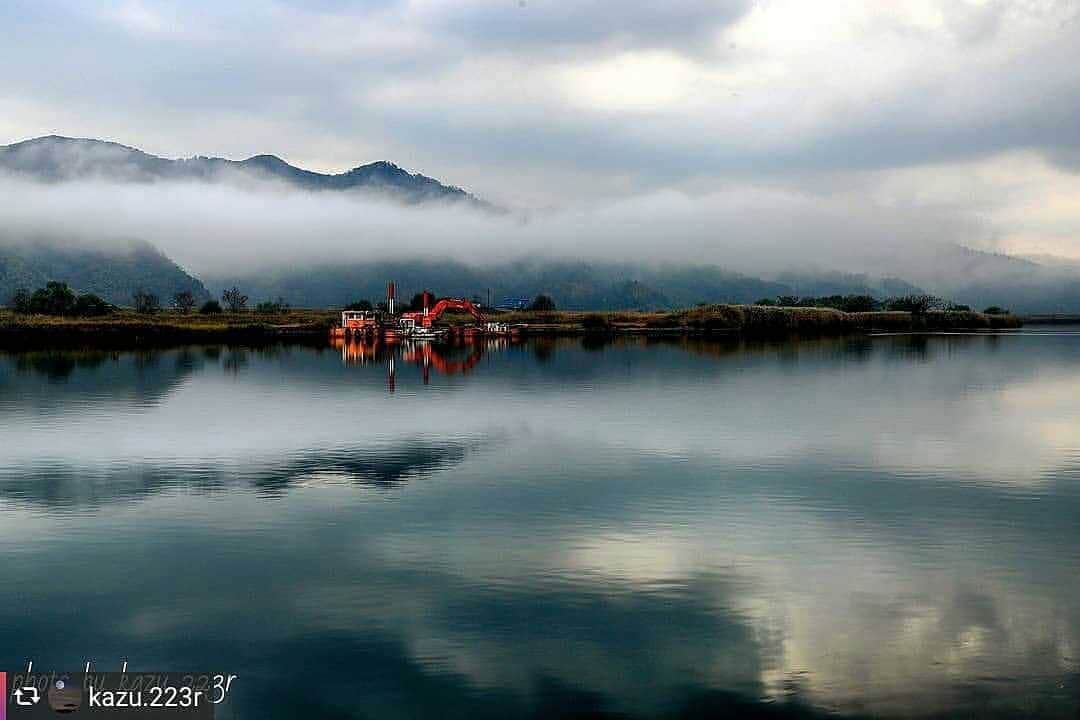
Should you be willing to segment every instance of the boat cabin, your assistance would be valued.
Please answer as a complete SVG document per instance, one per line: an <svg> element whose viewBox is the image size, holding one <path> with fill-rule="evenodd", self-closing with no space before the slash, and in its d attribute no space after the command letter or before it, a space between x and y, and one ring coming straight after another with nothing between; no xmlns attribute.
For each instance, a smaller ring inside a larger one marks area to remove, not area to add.
<svg viewBox="0 0 1080 720"><path fill-rule="evenodd" d="M352 310L348 311L343 311L341 317L341 327L346 330L374 330L377 326L377 321L374 311L366 310Z"/></svg>

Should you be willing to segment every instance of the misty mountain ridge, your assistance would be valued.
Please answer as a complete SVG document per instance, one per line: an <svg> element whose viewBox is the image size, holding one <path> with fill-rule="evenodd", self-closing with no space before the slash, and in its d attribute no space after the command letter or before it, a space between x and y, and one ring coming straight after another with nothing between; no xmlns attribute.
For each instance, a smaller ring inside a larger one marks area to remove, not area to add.
<svg viewBox="0 0 1080 720"><path fill-rule="evenodd" d="M94 293L114 305L125 306L132 304L132 295L138 288L157 294L163 305L167 305L173 295L188 290L199 300L209 299L209 294L202 282L190 275L155 247L144 241L133 240L83 246L47 238L36 238L32 240L0 241L0 303L7 303L17 290L34 290L53 280L66 283L79 293Z"/></svg>
<svg viewBox="0 0 1080 720"><path fill-rule="evenodd" d="M231 222L253 222L252 216L225 210L206 228L213 249L202 263L186 259L215 291L235 283L259 299L280 297L297 306L341 305L359 297L380 298L385 280L393 278L403 287L470 296L490 289L497 295L551 295L561 307L578 309L671 309L701 302L745 302L778 295L813 296L867 294L880 298L926 291L977 308L1000 304L1022 313L1078 312L1080 310L1080 264L975 250L956 242L928 242L902 245L871 240L850 247L810 271L797 254L775 252L771 273L766 260L749 260L746 242L721 254L722 248L712 249L720 264L623 262L633 251L617 244L610 260L589 242L590 223L561 230L594 260L552 260L560 250L539 232L518 243L506 212L462 190L383 160L331 175L298 168L273 155L258 155L240 161L200 156L175 161L113 142L48 136L0 147L0 172L32 181L25 184L32 198L39 192L36 183L61 184L75 180L151 185L170 180L190 183L269 179L305 193L360 193L433 208L434 215L410 214L406 222L437 215L439 208L447 203L491 212L476 213L476 236L488 240L489 250L468 254L468 239L461 244L462 253L440 261L429 259L427 241L443 247L453 228L436 222L416 225L399 262L364 261L361 243L376 241L386 247L400 228L413 227L394 219L371 217L382 210L373 206L336 215L332 224L317 210L285 235L268 222L262 234L253 234L252 259L281 246L298 248L299 257L271 270L219 261L228 236L217 237ZM200 283L148 243L139 254L106 247L94 252L56 238L66 230L46 231L48 251L3 249L0 303L15 289L47 280L65 280L80 290L95 292L120 305L141 284L165 299L185 283ZM134 236L177 250L165 240L170 230L169 208L148 211L141 229L93 227L88 232L109 236ZM332 264L300 252L309 242L307 234L336 233L343 240ZM486 267L480 263L491 249L523 259ZM40 213L54 215L63 211L43 203ZM782 262L800 269L775 272ZM0 226L0 233L26 232Z"/></svg>
<svg viewBox="0 0 1080 720"><path fill-rule="evenodd" d="M353 191L380 194L401 202L412 204L434 202L464 203L475 208L490 211L501 211L497 207L457 187L417 173L411 173L388 161L372 162L338 174L325 174L296 167L274 155L258 155L238 161L215 157L199 156L181 159L162 158L132 147L109 141L51 135L0 147L0 170L44 182L63 182L75 180L99 179L124 183L146 183L169 180L212 181L227 178L230 174L280 181L294 188L312 191Z"/></svg>
<svg viewBox="0 0 1080 720"><path fill-rule="evenodd" d="M937 293L954 297L977 308L998 305L1023 313L1074 313L1080 310L1080 267L1066 263L1035 262L1030 259L998 252L990 252L952 244L945 244L938 247L933 259L921 273L912 273L913 279Z"/></svg>
<svg viewBox="0 0 1080 720"><path fill-rule="evenodd" d="M691 307L699 303L751 303L759 299L798 294L813 295L836 294L871 295L884 299L881 288L892 283L908 292L922 292L919 288L899 281L881 281L864 275L831 273L817 281L812 275L799 276L798 285L741 274L714 265L650 264L564 260L522 260L477 267L450 259L430 259L338 264L305 269L283 269L267 273L207 275L204 280L211 289L219 290L236 285L255 298L283 297L294 305L314 307L340 306L363 298L375 302L384 299L387 281L393 279L403 300L426 288L439 294L487 300L488 291L496 304L502 297L533 297L542 293L554 298L558 308L569 310L668 310Z"/></svg>
<svg viewBox="0 0 1080 720"><path fill-rule="evenodd" d="M78 292L92 292L121 307L131 304L132 293L140 288L154 292L166 305L173 294L189 289L202 301L236 284L255 301L280 298L297 307L339 307L359 299L378 301L384 298L387 279L396 281L402 299L427 288L441 295L499 299L506 296L532 297L542 293L553 297L559 308L573 310L666 310L690 307L699 303L751 303L759 299L794 296L868 295L880 299L928 291L900 278L831 271L788 272L766 278L748 275L710 264L644 263L530 259L477 266L447 258L360 262L243 273L207 273L200 279L185 271L151 244L136 240L82 245L53 238L0 240L0 304L7 302L16 290L40 287L52 279L66 282ZM972 263L1004 264L1014 272L1009 278L995 273L996 281L974 271L970 282L954 291L928 290L949 299L979 308L997 304L1022 312L1073 312L1080 307L1080 284L1075 275L1062 271L1049 271L1033 262L1011 263L1008 257L962 249L955 251Z"/></svg>

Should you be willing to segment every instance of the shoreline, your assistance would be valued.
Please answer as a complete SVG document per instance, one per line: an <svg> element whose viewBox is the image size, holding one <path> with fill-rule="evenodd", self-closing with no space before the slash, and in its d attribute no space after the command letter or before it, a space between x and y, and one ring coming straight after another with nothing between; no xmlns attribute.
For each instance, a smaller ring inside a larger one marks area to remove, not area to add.
<svg viewBox="0 0 1080 720"><path fill-rule="evenodd" d="M746 305L709 305L686 310L667 312L612 311L600 312L570 311L498 313L491 316L494 321L527 324L524 335L544 337L600 335L755 337L773 338L837 336L880 332L932 332L946 330L991 330L1020 328L1024 321L1013 315L987 315L970 311L930 312L917 317L905 312L846 313L828 308L774 307ZM47 316L24 316L0 309L0 347L4 350L125 346L163 346L207 343L240 344L288 343L328 345L330 328L338 322L339 310L291 310L270 316L252 312L206 316L163 312L149 316L123 311L99 318L66 318ZM448 324L459 325L471 321L467 316L447 315Z"/></svg>

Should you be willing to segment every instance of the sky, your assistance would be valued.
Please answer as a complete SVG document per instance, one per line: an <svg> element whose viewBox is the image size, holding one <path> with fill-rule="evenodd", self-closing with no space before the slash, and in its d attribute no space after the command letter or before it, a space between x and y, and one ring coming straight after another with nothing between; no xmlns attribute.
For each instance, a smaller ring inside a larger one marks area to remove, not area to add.
<svg viewBox="0 0 1080 720"><path fill-rule="evenodd" d="M1080 3L1075 0L832 0L671 0L665 3L604 0L376 0L372 2L239 0L223 3L204 0L8 0L0 5L0 144L50 134L111 139L166 157L217 155L236 159L269 152L306 168L336 172L381 158L464 187L487 199L515 208L603 208L638 197L681 195L707 209L732 197L783 198L774 215L794 206L843 203L901 213L916 225L927 215L967 229L956 241L983 249L1080 257Z"/></svg>

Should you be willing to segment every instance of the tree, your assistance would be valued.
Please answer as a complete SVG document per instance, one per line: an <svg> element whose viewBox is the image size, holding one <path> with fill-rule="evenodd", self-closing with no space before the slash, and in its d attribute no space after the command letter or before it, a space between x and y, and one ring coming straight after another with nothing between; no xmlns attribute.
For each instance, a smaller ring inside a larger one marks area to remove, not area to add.
<svg viewBox="0 0 1080 720"><path fill-rule="evenodd" d="M412 298L407 309L409 311L419 311L423 310L424 301L424 293L420 292L421 293L415 293Z"/></svg>
<svg viewBox="0 0 1080 720"><path fill-rule="evenodd" d="M592 313L582 317L582 327L587 331L605 331L610 330L610 323L606 317L597 313Z"/></svg>
<svg viewBox="0 0 1080 720"><path fill-rule="evenodd" d="M31 295L29 291L25 289L17 289L11 298L10 305L14 311L21 314L29 314L31 311Z"/></svg>
<svg viewBox="0 0 1080 720"><path fill-rule="evenodd" d="M544 294L540 294L534 299L529 307L530 310L537 311L554 311L556 308L555 304L552 298Z"/></svg>
<svg viewBox="0 0 1080 720"><path fill-rule="evenodd" d="M840 298L836 308L848 313L858 312L871 312L877 310L879 303L874 297L867 295L850 295Z"/></svg>
<svg viewBox="0 0 1080 720"><path fill-rule="evenodd" d="M199 313L205 315L215 315L223 313L222 307L217 300L209 300L200 307Z"/></svg>
<svg viewBox="0 0 1080 720"><path fill-rule="evenodd" d="M60 315L72 314L75 308L76 298L75 294L65 282L49 281L45 287L34 291L30 298L30 312L39 314Z"/></svg>
<svg viewBox="0 0 1080 720"><path fill-rule="evenodd" d="M888 301L887 306L889 310L898 311L906 311L916 316L925 314L929 311L943 308L946 304L941 298L930 295L910 295L892 299Z"/></svg>
<svg viewBox="0 0 1080 720"><path fill-rule="evenodd" d="M244 310L249 299L247 295L242 294L240 290L237 286L233 286L232 288L224 291L222 295L222 300L231 312L239 312Z"/></svg>
<svg viewBox="0 0 1080 720"><path fill-rule="evenodd" d="M76 301L74 309L74 313L79 316L86 317L91 317L102 316L110 313L114 308L102 298L92 293L87 293L79 296Z"/></svg>
<svg viewBox="0 0 1080 720"><path fill-rule="evenodd" d="M371 302L367 300L358 300L346 306L344 309L348 311L370 311L374 309Z"/></svg>
<svg viewBox="0 0 1080 720"><path fill-rule="evenodd" d="M1009 314L1010 311L999 306L993 305L983 310L983 313L989 315L1002 315Z"/></svg>
<svg viewBox="0 0 1080 720"><path fill-rule="evenodd" d="M172 300L172 304L174 308L183 314L190 314L194 309L196 302L194 295L190 290L186 290L174 294Z"/></svg>
<svg viewBox="0 0 1080 720"><path fill-rule="evenodd" d="M276 301L264 301L257 304L255 308L256 312L264 314L277 314L288 310L289 306L287 302L285 302L283 298L279 296Z"/></svg>
<svg viewBox="0 0 1080 720"><path fill-rule="evenodd" d="M152 314L160 310L160 301L157 295L150 292L140 287L132 294L133 306L136 312L142 314Z"/></svg>
<svg viewBox="0 0 1080 720"><path fill-rule="evenodd" d="M768 298L763 298L756 301L753 305L764 306L775 306L778 304L775 300Z"/></svg>

